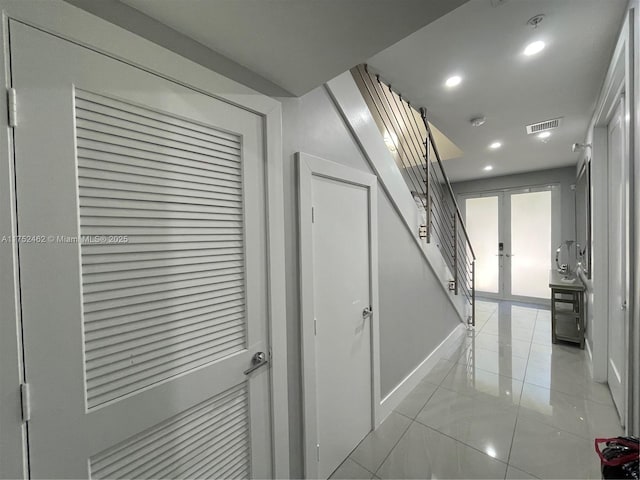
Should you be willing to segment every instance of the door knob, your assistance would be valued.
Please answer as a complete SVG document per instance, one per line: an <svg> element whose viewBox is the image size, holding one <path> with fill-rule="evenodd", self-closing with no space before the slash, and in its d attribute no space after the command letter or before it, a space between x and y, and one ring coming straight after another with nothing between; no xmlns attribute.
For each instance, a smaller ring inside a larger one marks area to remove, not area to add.
<svg viewBox="0 0 640 480"><path fill-rule="evenodd" d="M362 315L363 319L369 318L372 314L372 309L371 307L367 307L363 309Z"/></svg>
<svg viewBox="0 0 640 480"><path fill-rule="evenodd" d="M258 352L251 358L251 365L248 369L244 371L244 374L247 375L259 368L268 363L267 356L264 352Z"/></svg>

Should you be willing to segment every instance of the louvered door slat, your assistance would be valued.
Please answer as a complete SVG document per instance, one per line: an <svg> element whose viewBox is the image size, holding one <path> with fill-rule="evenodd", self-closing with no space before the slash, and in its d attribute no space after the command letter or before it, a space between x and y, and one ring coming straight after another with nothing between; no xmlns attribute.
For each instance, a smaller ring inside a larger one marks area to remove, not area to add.
<svg viewBox="0 0 640 480"><path fill-rule="evenodd" d="M165 235L159 234L149 235L141 234L133 235L129 234L125 243L123 239L121 246L164 244L171 245L173 242L187 245L203 242L212 243L226 242L235 244L242 241L242 234L239 232L235 234L231 233L217 233L214 235L205 233L193 234L185 234ZM110 237L117 238L117 235L111 230ZM107 242L109 237L109 236L101 241ZM97 237L97 235L92 234L91 237ZM90 246L99 246L99 244L94 244Z"/></svg>
<svg viewBox="0 0 640 480"><path fill-rule="evenodd" d="M179 241L173 242L162 242L158 241L146 242L141 241L129 244L128 241L115 239L113 242L118 243L118 248L110 248L108 237L104 236L99 236L96 241L89 238L85 240L86 243L87 255L97 255L101 254L122 255L132 253L143 253L177 251L215 250L224 249L226 253L242 253L243 242L239 241L230 241L226 239L212 239L208 241L202 241L196 240L189 242L183 242Z"/></svg>
<svg viewBox="0 0 640 480"><path fill-rule="evenodd" d="M216 245L209 245L210 248L195 249L184 249L168 250L164 252L156 252L152 251L140 252L128 252L98 253L94 254L89 251L83 259L83 265L111 262L115 263L131 261L135 261L156 260L163 257L165 260L187 257L231 257L226 260L238 260L242 258L242 249L238 248L212 248ZM119 245L114 245L114 249Z"/></svg>
<svg viewBox="0 0 640 480"><path fill-rule="evenodd" d="M107 118L97 118L85 110L78 108L77 124L76 125L79 130L101 134L105 133L114 136L139 142L193 152L203 153L203 151L220 153L233 156L237 156L240 152L237 147L230 147L193 138L184 136L177 132L159 131L153 128L130 122L122 122L115 124Z"/></svg>
<svg viewBox="0 0 640 480"><path fill-rule="evenodd" d="M128 439L110 448L106 451L95 455L91 460L93 471L108 475L112 474L118 469L122 469L126 466L131 466L138 459L148 459L150 454L156 451L161 451L164 446L190 432L195 428L206 427L205 423L208 419L215 420L227 415L229 411L241 406L246 402L243 393L239 388L233 388L222 392L210 400L205 401L174 417L166 420L161 424L137 435L132 439ZM157 436L158 430L162 430L162 436Z"/></svg>
<svg viewBox="0 0 640 480"><path fill-rule="evenodd" d="M202 146L208 146L215 149L218 146L238 152L239 150L235 141L230 134L229 138L224 138L199 132L174 125L170 125L147 117L141 122L139 116L131 114L121 109L117 109L82 100L78 102L77 108L82 111L82 118L97 123L103 123L116 127L136 130L153 135L162 134L166 134L179 141L188 143L193 142Z"/></svg>
<svg viewBox="0 0 640 480"><path fill-rule="evenodd" d="M227 466L229 460L234 465L248 466L249 427L247 422L248 402L246 387L242 385L221 394L176 416L151 429L121 443L106 451L93 456L90 460L91 478L203 478L196 472L209 463Z"/></svg>
<svg viewBox="0 0 640 480"><path fill-rule="evenodd" d="M237 412L229 412L229 417L222 421L219 430L212 432L202 432L194 438L190 438L172 449L160 460L150 464L149 468L131 472L134 478L141 476L149 478L156 478L160 472L175 478L185 478L184 474L179 473L182 469L186 469L191 465L196 467L202 464L203 460L209 459L217 453L224 455L236 448L244 448L248 439L245 433L247 426L246 420L237 417ZM230 442L223 439L227 436L232 439Z"/></svg>
<svg viewBox="0 0 640 480"><path fill-rule="evenodd" d="M134 226L99 226L85 225L84 232L88 235L96 235L100 234L111 235L130 235L135 238L142 236L173 235L242 235L242 226L232 227L219 227L215 226L193 227L185 227L163 226L154 227Z"/></svg>
<svg viewBox="0 0 640 480"><path fill-rule="evenodd" d="M244 303L238 302L234 305L220 305L208 300L199 303L197 307L184 309L183 306L175 306L172 313L159 316L155 316L155 310L132 316L130 322L125 319L112 319L108 322L95 323L91 329L87 329L85 336L87 343L96 340L115 341L125 341L131 331L143 337L147 331L155 332L154 328L168 329L167 324L178 326L195 321L200 321L199 315L208 315L212 322L227 316L242 316L244 309ZM118 339L107 340L108 337L116 337L120 335Z"/></svg>
<svg viewBox="0 0 640 480"><path fill-rule="evenodd" d="M89 201L96 199L103 199L116 201L125 200L144 202L161 202L169 204L188 205L199 205L236 208L236 202L212 197L210 198L194 195L175 195L163 190L163 193L149 192L139 192L131 190L118 190L111 188L89 187L80 187L80 195Z"/></svg>
<svg viewBox="0 0 640 480"><path fill-rule="evenodd" d="M218 272L214 273L196 278L191 277L178 281L174 277L167 278L165 283L155 283L138 287L118 288L92 293L85 293L85 301L88 303L106 301L116 299L122 299L133 297L135 302L146 301L146 295L174 291L180 291L191 292L185 289L222 284L229 288L233 286L243 286L244 276L242 272L228 275L222 275Z"/></svg>
<svg viewBox="0 0 640 480"><path fill-rule="evenodd" d="M237 280L244 277L241 269L237 268L220 268L214 264L215 268L211 269L211 265L207 266L197 265L198 268L181 273L173 271L167 271L163 274L149 274L149 272L145 272L139 277L126 280L106 281L97 281L94 279L90 282L85 283L83 287L85 294L111 292L117 294L117 292L126 289L128 293L135 292L139 292L139 288L163 285L168 281L173 285L178 285L184 281L195 281L208 278L214 274L219 277L231 279L230 275L238 276Z"/></svg>
<svg viewBox="0 0 640 480"><path fill-rule="evenodd" d="M77 136L78 140L94 142L104 144L105 147L109 145L116 145L133 150L133 155L137 152L146 152L154 154L169 155L172 157L182 158L186 160L195 160L206 161L205 158L217 157L227 160L239 160L239 155L234 153L221 151L214 151L195 146L189 146L184 144L172 143L168 141L158 142L154 140L146 141L142 139L130 138L100 132L97 124L95 129L77 129Z"/></svg>
<svg viewBox="0 0 640 480"><path fill-rule="evenodd" d="M173 294L170 298L164 297L161 299L150 299L153 301L129 302L125 305L119 306L116 302L110 301L91 304L91 311L86 311L86 323L98 320L103 320L129 316L136 313L152 311L158 313L161 308L181 305L184 307L200 300L207 300L214 301L222 306L242 300L244 295L242 285L222 289L210 288L195 288L188 292Z"/></svg>
<svg viewBox="0 0 640 480"><path fill-rule="evenodd" d="M138 226L165 228L167 227L167 222L162 219L148 218L142 215L135 217L128 217L120 219L115 219L98 215L81 217L81 227L88 226L117 226L121 225L125 227L130 226ZM242 228L242 223L237 220L228 220L220 219L213 222L207 219L192 219L172 218L171 221L177 227L196 228L201 227L205 228L214 225L224 228Z"/></svg>
<svg viewBox="0 0 640 480"><path fill-rule="evenodd" d="M121 261L114 264L88 264L82 265L82 271L83 275L87 274L110 273L114 273L126 276L128 271L136 278L140 276L141 271L159 268L171 268L175 266L181 266L194 265L208 263L216 263L220 262L220 264L236 263L243 260L232 258L222 259L215 255L208 255L198 255L191 258L169 258Z"/></svg>
<svg viewBox="0 0 640 480"><path fill-rule="evenodd" d="M118 284L123 287L149 284L164 281L163 276L171 276L192 275L196 276L202 272L207 272L211 270L220 270L220 274L233 273L237 273L241 270L242 262L237 261L233 262L199 262L196 264L184 264L165 267L159 267L136 269L129 269L122 271L95 273L84 272L83 287L85 292L99 291L105 289L118 288Z"/></svg>
<svg viewBox="0 0 640 480"><path fill-rule="evenodd" d="M231 200L235 199L232 197L241 195L240 186L236 189L216 189L214 182L208 181L206 177L198 177L194 175L191 179L185 175L181 178L175 177L167 172L166 176L159 175L154 171L148 170L143 172L139 171L135 171L131 168L126 171L119 171L124 169L117 169L111 168L107 162L102 162L98 168L95 163L79 160L79 166L85 165L83 169L79 172L82 178L87 178L145 185L151 192L158 193L163 193L165 188L174 188L194 191L193 195L204 195L200 192L207 192L214 191L217 198ZM232 181L231 175L223 177L221 173L221 179Z"/></svg>
<svg viewBox="0 0 640 480"><path fill-rule="evenodd" d="M196 171L171 167L167 164L158 164L158 167L152 164L135 165L129 157L121 157L120 161L114 161L110 158L104 158L104 155L91 154L81 150L78 155L78 165L84 168L110 172L117 172L134 176L154 178L164 182L167 178L167 173L171 171L171 179L177 182L182 181L192 183L207 185L215 185L230 193L237 193L241 188L240 178L237 174L224 173L202 170Z"/></svg>
<svg viewBox="0 0 640 480"><path fill-rule="evenodd" d="M76 90L76 123L81 247L87 403L91 408L241 350L246 344L243 187L240 138L227 132L101 95Z"/></svg>
<svg viewBox="0 0 640 480"><path fill-rule="evenodd" d="M159 355L164 355L164 350L171 347L173 351L184 350L206 344L212 344L224 338L235 338L242 333L243 325L235 319L217 326L208 325L204 328L186 330L182 332L169 332L161 338L148 335L143 337L132 350L130 342L108 348L103 348L97 351L90 352L86 359L87 365L87 371L92 371L94 375L108 374L116 369L118 365L129 365L145 363L149 359L155 358ZM108 367L103 364L109 362ZM133 370L128 368L128 372Z"/></svg>
<svg viewBox="0 0 640 480"><path fill-rule="evenodd" d="M154 317L160 318L166 312L173 312L177 310L187 310L191 307L214 306L217 311L244 305L244 299L239 295L225 295L223 291L223 295L194 295L172 300L159 305L140 305L133 308L122 309L116 314L111 314L108 310L98 311L92 314L85 316L85 323L87 332L100 328L105 328L111 326L121 325L141 319L146 319Z"/></svg>
<svg viewBox="0 0 640 480"><path fill-rule="evenodd" d="M130 159L153 162L154 168L160 168L163 164L170 168L185 167L207 171L214 171L239 176L239 158L235 155L219 152L214 156L206 156L189 152L182 152L178 155L173 151L171 156L167 156L161 149L147 149L133 148L119 145L115 139L108 141L100 141L89 138L84 138L82 148L89 156L96 155L104 155L108 157L119 157L125 159Z"/></svg>
<svg viewBox="0 0 640 480"><path fill-rule="evenodd" d="M98 94L94 92L77 90L76 103L77 107L95 111L111 112L117 118L122 118L131 122L153 126L160 130L165 128L169 131L181 131L215 138L235 144L237 135L218 129L213 130L210 126L197 123L190 119L185 119L175 116L169 116L163 113L107 96Z"/></svg>
<svg viewBox="0 0 640 480"><path fill-rule="evenodd" d="M119 353L129 349L133 346L139 347L169 338L181 336L186 338L196 332L201 335L226 329L231 325L237 325L242 316L241 314L227 315L211 320L209 314L188 316L181 322L172 322L170 328L165 325L155 325L141 329L133 330L127 333L117 332L117 338L102 337L94 341L88 338L86 343L92 343L93 350L87 354L87 359L92 360L115 353Z"/></svg>
<svg viewBox="0 0 640 480"><path fill-rule="evenodd" d="M81 207L80 211L81 216L92 217L120 217L160 219L175 219L182 220L186 219L201 220L242 221L242 214L237 212L216 212L214 207L207 212L193 212L170 210L159 210L139 209L135 204L128 208L110 208L106 206L102 207Z"/></svg>
<svg viewBox="0 0 640 480"><path fill-rule="evenodd" d="M238 199L228 194L218 193L205 188L196 188L192 185L179 184L175 185L167 184L167 181L162 185L155 185L141 182L139 178L104 178L109 172L98 172L79 171L79 175L83 180L80 186L80 191L84 188L91 188L109 191L114 191L114 198L121 192L131 192L134 199L140 194L155 195L166 195L167 200L171 196L199 199L220 200L230 202L234 202ZM157 189L160 186L161 190Z"/></svg>

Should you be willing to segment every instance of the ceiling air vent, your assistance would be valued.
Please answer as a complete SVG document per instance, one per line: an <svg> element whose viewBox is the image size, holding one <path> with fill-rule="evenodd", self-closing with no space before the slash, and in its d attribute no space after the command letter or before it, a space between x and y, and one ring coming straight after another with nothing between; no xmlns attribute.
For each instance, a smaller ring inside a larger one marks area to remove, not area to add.
<svg viewBox="0 0 640 480"><path fill-rule="evenodd" d="M526 127L527 134L534 134L549 130L555 129L560 125L562 118L553 119L528 125Z"/></svg>

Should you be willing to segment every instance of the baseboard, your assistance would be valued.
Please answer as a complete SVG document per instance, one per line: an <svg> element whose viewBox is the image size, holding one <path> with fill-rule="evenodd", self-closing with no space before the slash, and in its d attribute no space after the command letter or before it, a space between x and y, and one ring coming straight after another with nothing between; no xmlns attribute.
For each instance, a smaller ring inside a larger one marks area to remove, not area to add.
<svg viewBox="0 0 640 480"><path fill-rule="evenodd" d="M439 361L447 355L450 351L458 346L460 337L465 336L467 330L463 324L459 324L434 350L381 401L378 418L376 420L376 427L393 411L435 366Z"/></svg>

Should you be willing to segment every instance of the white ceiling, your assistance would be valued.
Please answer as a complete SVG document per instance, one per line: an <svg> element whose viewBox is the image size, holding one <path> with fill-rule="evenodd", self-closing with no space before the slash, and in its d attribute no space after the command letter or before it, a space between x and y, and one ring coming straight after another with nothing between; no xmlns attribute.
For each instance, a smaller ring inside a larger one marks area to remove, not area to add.
<svg viewBox="0 0 640 480"><path fill-rule="evenodd" d="M461 158L446 161L445 168L452 181L509 174L576 164L579 155L571 152L571 143L583 141L613 50L628 0L509 0L495 8L491 0L473 0L374 56L367 62L414 104L426 107L431 121L465 153ZM563 116L563 122L546 143L526 134L524 125ZM528 43L540 39L546 42L547 48L536 56L526 57L521 53ZM460 74L464 81L454 89L444 88L444 80L452 74ZM536 30L526 24L528 19L541 12L546 17ZM488 118L482 127L471 127L469 119L480 114ZM494 140L504 143L499 150L491 151L488 147ZM482 167L490 164L495 168L490 172L483 172Z"/></svg>
<svg viewBox="0 0 640 480"><path fill-rule="evenodd" d="M234 61L297 96L304 94L449 12L467 0L121 0L126 4Z"/></svg>

